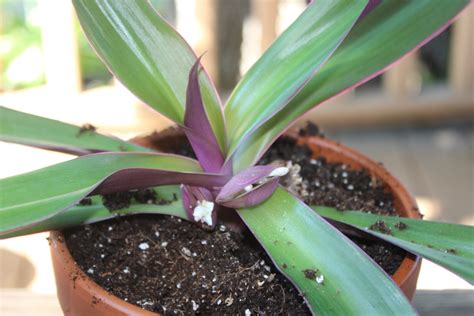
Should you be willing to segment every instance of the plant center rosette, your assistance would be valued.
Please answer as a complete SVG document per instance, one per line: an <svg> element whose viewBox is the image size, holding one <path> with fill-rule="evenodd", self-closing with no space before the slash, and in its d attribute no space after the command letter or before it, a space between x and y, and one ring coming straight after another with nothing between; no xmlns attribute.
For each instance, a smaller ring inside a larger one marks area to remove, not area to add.
<svg viewBox="0 0 474 316"><path fill-rule="evenodd" d="M216 225L218 205L235 209L255 206L267 199L277 188L280 177L285 176L289 170L286 166L270 165L266 166L253 166L241 172L232 178L221 188L210 190L206 188L186 185L181 185L182 198L185 209L190 219L207 225L213 228Z"/></svg>

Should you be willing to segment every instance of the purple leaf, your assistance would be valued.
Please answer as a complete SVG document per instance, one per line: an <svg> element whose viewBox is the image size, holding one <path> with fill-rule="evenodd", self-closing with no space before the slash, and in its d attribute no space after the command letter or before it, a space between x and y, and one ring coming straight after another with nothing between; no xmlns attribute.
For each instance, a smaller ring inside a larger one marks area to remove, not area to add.
<svg viewBox="0 0 474 316"><path fill-rule="evenodd" d="M184 173L171 171L141 168L132 168L121 170L109 176L96 187L89 195L100 194L105 194L133 189L140 189L155 186L178 184L186 184L211 188L223 186L228 181L229 177L225 175L215 174Z"/></svg>
<svg viewBox="0 0 474 316"><path fill-rule="evenodd" d="M194 208L197 204L197 199L193 193L192 191L192 187L187 185L181 185L180 187L182 196L183 206L187 214L189 219L192 220L193 218L193 212Z"/></svg>
<svg viewBox="0 0 474 316"><path fill-rule="evenodd" d="M289 171L286 167L268 165L264 166L253 166L241 172L230 179L220 191L216 199L217 203L226 207L237 208L251 206L262 202L275 190L279 177L284 175Z"/></svg>
<svg viewBox="0 0 474 316"><path fill-rule="evenodd" d="M224 156L220 149L219 145L213 131L207 115L205 109L202 99L199 83L200 57L190 71L187 91L186 106L183 129L202 167L206 172L221 172L224 161Z"/></svg>
<svg viewBox="0 0 474 316"><path fill-rule="evenodd" d="M230 208L242 208L254 206L259 204L268 199L278 186L279 178L274 178L269 181L259 186L253 190L249 192L228 201L215 201L223 206Z"/></svg>
<svg viewBox="0 0 474 316"><path fill-rule="evenodd" d="M254 166L247 169L232 177L230 181L224 185L224 186L220 191L217 197L217 201L224 201L230 199L237 194L242 191L248 186L256 183L260 180L268 176L276 167L266 165L268 166Z"/></svg>

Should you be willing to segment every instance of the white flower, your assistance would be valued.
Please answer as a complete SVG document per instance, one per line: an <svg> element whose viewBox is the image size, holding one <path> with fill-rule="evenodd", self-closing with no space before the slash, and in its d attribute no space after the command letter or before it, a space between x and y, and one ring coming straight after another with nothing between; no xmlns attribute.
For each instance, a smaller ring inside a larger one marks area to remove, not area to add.
<svg viewBox="0 0 474 316"><path fill-rule="evenodd" d="M212 226L212 212L214 208L214 203L209 201L203 200L197 202L197 206L194 209L193 215L195 221L199 221L204 222L210 226Z"/></svg>
<svg viewBox="0 0 474 316"><path fill-rule="evenodd" d="M324 277L325 276L321 275L317 277L316 276L316 281L318 284L322 284L324 281Z"/></svg>
<svg viewBox="0 0 474 316"><path fill-rule="evenodd" d="M285 167L278 167L271 171L271 174L270 172L269 177L280 177L285 175L289 172L289 168Z"/></svg>

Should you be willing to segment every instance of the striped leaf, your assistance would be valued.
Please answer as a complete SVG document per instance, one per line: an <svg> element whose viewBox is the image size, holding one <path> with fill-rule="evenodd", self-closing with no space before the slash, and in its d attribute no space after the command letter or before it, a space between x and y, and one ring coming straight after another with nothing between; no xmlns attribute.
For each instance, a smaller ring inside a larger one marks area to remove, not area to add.
<svg viewBox="0 0 474 316"><path fill-rule="evenodd" d="M316 212L322 216L350 225L377 237L403 248L408 251L423 257L432 261L455 273L468 281L472 284L474 283L474 227L470 226L421 220L415 219L395 217L377 215L354 211L339 211L331 208L321 207L312 207Z"/></svg>
<svg viewBox="0 0 474 316"><path fill-rule="evenodd" d="M100 134L93 130L79 127L54 120L33 115L17 111L1 106L0 107L0 140L2 141L32 146L45 149L80 155L103 151L128 152L150 152L150 149L113 137Z"/></svg>
<svg viewBox="0 0 474 316"><path fill-rule="evenodd" d="M308 7L298 18L272 45L244 76L232 93L225 107L225 115L230 145L229 155L234 151L246 135L252 130L263 123L285 106L327 60L345 37L367 4L367 0L362 1L344 0L318 0L311 3Z"/></svg>

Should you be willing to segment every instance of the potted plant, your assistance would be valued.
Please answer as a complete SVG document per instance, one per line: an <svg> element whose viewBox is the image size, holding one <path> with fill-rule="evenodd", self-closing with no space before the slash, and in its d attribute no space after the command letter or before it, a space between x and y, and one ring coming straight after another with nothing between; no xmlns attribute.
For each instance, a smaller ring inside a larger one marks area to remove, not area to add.
<svg viewBox="0 0 474 316"><path fill-rule="evenodd" d="M185 273L185 280L200 276L202 286L212 296L206 308L215 308L214 312L237 312L248 315L268 310L264 305L282 306L293 304L288 312L299 312L302 307L285 296L283 286L296 293L297 288L309 311L324 314L416 314L407 298L388 275L342 232L353 238L379 238L442 265L470 282L474 281L472 227L426 221L417 218L416 205L400 184L382 168L356 152L327 140L313 136L309 129L300 137L288 136L276 147L269 148L301 115L322 102L369 79L440 32L470 2L466 0L446 1L373 1L319 0L310 4L297 20L281 35L241 80L223 108L212 82L185 41L144 1L73 0L82 27L95 51L119 80L147 104L175 122L181 134L172 132L128 142L100 134L90 125L78 127L1 107L0 139L6 141L77 154L82 157L35 171L1 180L0 236L6 238L39 231L58 230L117 217L114 226L104 225L105 232L123 227L116 239L88 227L53 233L51 241L60 301L66 314L146 314L145 308L164 313L213 312L204 308L201 298L188 293L183 305L173 310L155 303L170 296L170 292L185 293L180 282L172 280L173 289L162 283L162 297L133 301L124 293L119 300L90 280L99 274L94 265L81 272L73 260L117 256L119 278L128 278L129 283L138 282L134 271L124 264L131 252L117 246L121 241L136 245L137 257L131 257L151 280L172 278ZM341 191L354 191L354 184L344 180L357 173L367 181L367 193L390 194L392 206L385 215L310 205L313 193L331 197L328 190L319 188L316 176L308 187L301 178L301 167L296 160L318 171L324 165L341 177ZM239 252L243 259L256 258L245 241L234 238L235 223L243 223L266 252L250 267L230 271L238 280L251 271L245 284L237 283L235 292L217 293L216 282L225 283L208 265L215 259ZM413 293L420 261L413 255L406 255L393 276L409 298ZM283 295L278 299L247 307L236 304L277 279ZM97 242L95 252L81 253L82 237L117 245L113 250L94 253L104 244ZM159 219L159 224L169 228L166 241L149 217L123 217L135 213L174 215ZM191 231L198 236L198 240L209 253L203 255L190 248L191 240L179 241L176 236ZM142 236L143 240L135 240L131 233L149 225L155 236ZM170 264L146 259L158 253ZM219 241L218 253L205 245ZM195 154L196 159L163 152ZM112 284L107 270L99 275ZM168 240L180 243L177 253ZM186 148L185 140L189 142L193 152ZM198 294L201 288L191 288Z"/></svg>

